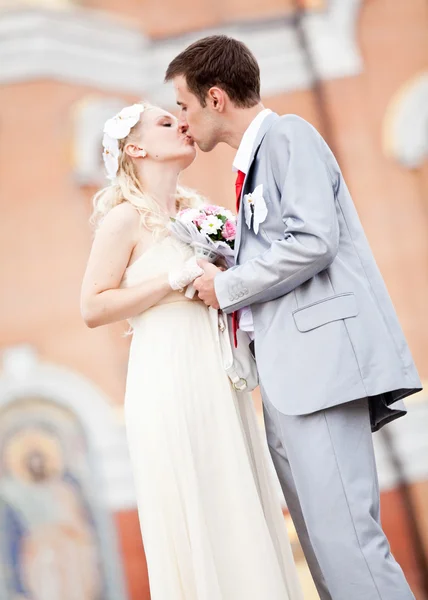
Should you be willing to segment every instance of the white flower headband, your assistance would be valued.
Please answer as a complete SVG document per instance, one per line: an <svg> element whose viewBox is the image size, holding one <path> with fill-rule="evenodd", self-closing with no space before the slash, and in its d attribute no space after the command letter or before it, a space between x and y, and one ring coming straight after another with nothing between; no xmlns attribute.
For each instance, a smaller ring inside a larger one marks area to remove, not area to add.
<svg viewBox="0 0 428 600"><path fill-rule="evenodd" d="M121 110L117 115L110 119L105 123L103 131L104 135L103 140L103 158L107 174L108 180L114 180L117 174L119 166L119 157L120 153L118 140L122 140L128 136L131 130L138 122L142 113L144 112L145 108L142 104L135 104Z"/></svg>

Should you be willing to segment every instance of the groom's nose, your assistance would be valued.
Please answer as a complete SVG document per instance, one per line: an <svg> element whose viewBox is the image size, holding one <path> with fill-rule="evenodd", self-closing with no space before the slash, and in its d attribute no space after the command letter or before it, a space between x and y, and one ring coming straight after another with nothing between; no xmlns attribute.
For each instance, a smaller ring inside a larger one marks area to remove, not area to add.
<svg viewBox="0 0 428 600"><path fill-rule="evenodd" d="M185 121L181 120L180 119L179 126L179 132L184 135L187 131L189 127L188 128L188 124Z"/></svg>

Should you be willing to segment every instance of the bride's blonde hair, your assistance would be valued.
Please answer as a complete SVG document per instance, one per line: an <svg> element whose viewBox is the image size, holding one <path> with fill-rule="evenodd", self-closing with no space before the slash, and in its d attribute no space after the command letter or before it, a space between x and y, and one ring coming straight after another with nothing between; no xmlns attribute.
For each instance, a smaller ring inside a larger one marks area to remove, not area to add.
<svg viewBox="0 0 428 600"><path fill-rule="evenodd" d="M136 139L142 122L142 117L146 111L156 107L144 102L140 102L144 109L137 124L132 127L127 137L118 141L119 147L118 169L116 177L110 185L97 192L93 199L93 211L90 221L96 228L110 210L123 202L129 202L140 213L142 225L156 236L165 229L169 217L152 196L144 191L143 185L138 178L134 163L124 150L126 144ZM178 185L176 193L177 210L196 207L205 203L205 199L194 190Z"/></svg>

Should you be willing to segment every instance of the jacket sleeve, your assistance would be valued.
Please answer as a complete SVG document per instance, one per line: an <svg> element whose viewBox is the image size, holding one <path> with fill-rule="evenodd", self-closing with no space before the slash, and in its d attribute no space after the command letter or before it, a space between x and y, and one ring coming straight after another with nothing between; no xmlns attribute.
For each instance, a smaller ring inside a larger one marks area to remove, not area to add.
<svg viewBox="0 0 428 600"><path fill-rule="evenodd" d="M333 261L338 251L339 231L335 202L335 175L327 162L327 149L321 137L311 125L299 117L289 114L280 120L266 142L272 171L281 193L281 214L284 227L283 237L273 241L269 249L254 258L217 275L214 282L217 297L222 310L230 312L252 304L270 301L286 294L328 267Z"/></svg>

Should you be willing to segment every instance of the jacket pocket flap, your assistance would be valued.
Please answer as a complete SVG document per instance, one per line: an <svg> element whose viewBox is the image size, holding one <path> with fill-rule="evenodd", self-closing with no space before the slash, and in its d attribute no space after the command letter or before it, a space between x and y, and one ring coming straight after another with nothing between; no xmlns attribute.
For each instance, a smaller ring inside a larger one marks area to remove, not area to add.
<svg viewBox="0 0 428 600"><path fill-rule="evenodd" d="M357 316L358 310L356 300L354 293L345 293L328 298L295 310L293 313L294 320L297 327L300 332L306 332L331 322Z"/></svg>

